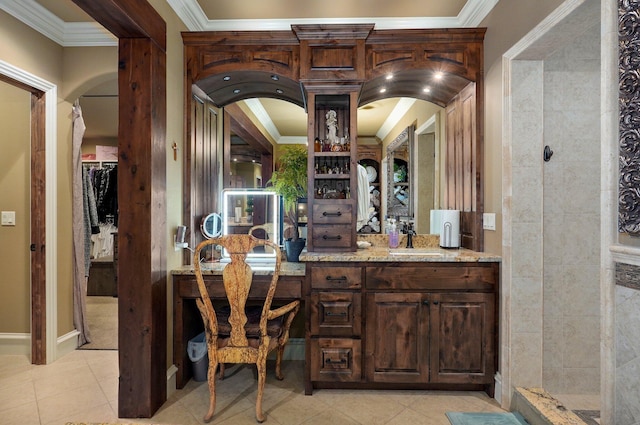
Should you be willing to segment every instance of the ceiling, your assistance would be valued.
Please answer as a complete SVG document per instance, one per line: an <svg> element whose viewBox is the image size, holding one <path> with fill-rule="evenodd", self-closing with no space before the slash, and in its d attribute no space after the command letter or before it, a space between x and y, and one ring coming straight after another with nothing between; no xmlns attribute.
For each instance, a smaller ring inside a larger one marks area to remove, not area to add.
<svg viewBox="0 0 640 425"><path fill-rule="evenodd" d="M227 0L166 0L190 31L263 30L290 30L292 24L374 23L376 29L476 27L499 0L394 0L374 0L346 2L342 0L307 1L291 0L272 1L258 0L231 1ZM1 0L0 8L65 47L82 46L117 46L117 40L70 0ZM299 143L306 140L306 114L301 106L275 99L248 99L247 104L278 143ZM111 83L97 87L86 93L80 100L87 129L85 137L117 137L117 81ZM366 103L358 111L358 136L368 140L382 139L412 103L419 100L400 97L378 100L364 97Z"/></svg>

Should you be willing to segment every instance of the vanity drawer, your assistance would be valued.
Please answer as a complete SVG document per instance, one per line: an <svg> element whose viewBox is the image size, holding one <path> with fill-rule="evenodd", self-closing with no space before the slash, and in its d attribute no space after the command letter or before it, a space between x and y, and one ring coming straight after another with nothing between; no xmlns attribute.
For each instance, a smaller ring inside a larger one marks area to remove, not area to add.
<svg viewBox="0 0 640 425"><path fill-rule="evenodd" d="M324 266L322 267L311 267L311 287L315 289L357 289L362 287L362 269L359 267Z"/></svg>
<svg viewBox="0 0 640 425"><path fill-rule="evenodd" d="M342 202L338 200L333 200L332 202L326 203L314 202L312 214L314 224L350 224L352 221L353 209L352 202Z"/></svg>
<svg viewBox="0 0 640 425"><path fill-rule="evenodd" d="M362 376L361 369L361 341L352 339L324 338L312 339L310 342L310 355L311 359L310 372L312 381L347 382L356 382L360 381Z"/></svg>
<svg viewBox="0 0 640 425"><path fill-rule="evenodd" d="M452 263L446 264L415 266L378 266L366 267L366 285L367 289L381 290L392 289L426 290L440 289L475 290L495 291L498 280L498 272L495 263Z"/></svg>
<svg viewBox="0 0 640 425"><path fill-rule="evenodd" d="M361 297L360 293L348 292L311 292L310 315L310 330L313 335L334 336L360 336L361 332Z"/></svg>
<svg viewBox="0 0 640 425"><path fill-rule="evenodd" d="M352 228L351 224L341 225L313 225L311 238L314 248L335 248L339 249L350 248L352 244L351 238Z"/></svg>

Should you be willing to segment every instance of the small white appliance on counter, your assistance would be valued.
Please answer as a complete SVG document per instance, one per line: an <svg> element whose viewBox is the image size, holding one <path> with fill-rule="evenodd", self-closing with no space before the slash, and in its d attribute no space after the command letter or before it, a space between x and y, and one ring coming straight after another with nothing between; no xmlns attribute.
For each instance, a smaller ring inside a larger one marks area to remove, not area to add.
<svg viewBox="0 0 640 425"><path fill-rule="evenodd" d="M460 210L431 210L431 222L430 233L440 235L440 247L445 248L460 248Z"/></svg>

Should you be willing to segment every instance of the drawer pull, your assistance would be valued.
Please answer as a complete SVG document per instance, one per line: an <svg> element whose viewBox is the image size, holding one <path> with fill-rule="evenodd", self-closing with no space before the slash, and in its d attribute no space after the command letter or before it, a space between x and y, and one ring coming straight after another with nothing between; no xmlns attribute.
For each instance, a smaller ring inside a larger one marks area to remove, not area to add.
<svg viewBox="0 0 640 425"><path fill-rule="evenodd" d="M326 211L321 214L326 217L327 216L333 216L340 217L342 215L341 211L333 212L326 212Z"/></svg>
<svg viewBox="0 0 640 425"><path fill-rule="evenodd" d="M433 303L434 305L438 305L439 303L439 301L434 301Z"/></svg>
<svg viewBox="0 0 640 425"><path fill-rule="evenodd" d="M347 360L345 359L341 359L337 361L329 358L328 357L325 361L326 364L346 364L347 362Z"/></svg>
<svg viewBox="0 0 640 425"><path fill-rule="evenodd" d="M429 300L424 300L423 303L423 305L429 305Z"/></svg>
<svg viewBox="0 0 640 425"><path fill-rule="evenodd" d="M326 240L340 240L342 238L341 235L331 236L327 235L323 235L323 239Z"/></svg>
<svg viewBox="0 0 640 425"><path fill-rule="evenodd" d="M337 313L333 312L326 312L325 315L328 316L345 316L348 314L345 312L341 312Z"/></svg>
<svg viewBox="0 0 640 425"><path fill-rule="evenodd" d="M327 275L326 278L327 281L346 281L347 279L347 277L343 275L344 276L334 277Z"/></svg>

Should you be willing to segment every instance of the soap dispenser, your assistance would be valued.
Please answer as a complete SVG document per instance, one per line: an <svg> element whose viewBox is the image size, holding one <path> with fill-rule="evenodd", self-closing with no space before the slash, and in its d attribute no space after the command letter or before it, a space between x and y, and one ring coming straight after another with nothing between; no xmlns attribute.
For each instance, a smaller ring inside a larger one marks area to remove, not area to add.
<svg viewBox="0 0 640 425"><path fill-rule="evenodd" d="M389 248L397 248L399 244L399 232L397 228L396 221L396 220L392 218L390 219L389 220L389 227L388 236L389 244Z"/></svg>

